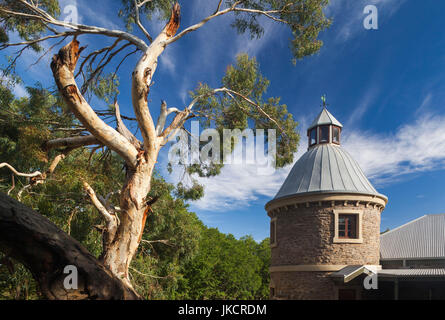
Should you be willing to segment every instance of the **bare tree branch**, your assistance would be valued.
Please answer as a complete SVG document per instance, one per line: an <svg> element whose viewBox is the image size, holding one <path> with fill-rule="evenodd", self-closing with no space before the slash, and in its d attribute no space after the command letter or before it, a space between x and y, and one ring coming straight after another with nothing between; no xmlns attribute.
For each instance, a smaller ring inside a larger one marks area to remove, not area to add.
<svg viewBox="0 0 445 320"><path fill-rule="evenodd" d="M121 134L132 144L139 150L142 150L143 146L141 142L135 137L125 125L123 121L122 120L120 113L120 108L116 98L114 103L115 109L115 114L117 125L117 131Z"/></svg>
<svg viewBox="0 0 445 320"><path fill-rule="evenodd" d="M27 177L29 178L41 176L43 174L39 171L35 171L34 173L28 173L30 174L18 172L16 169L9 164L7 163L0 163L0 168L6 167L10 169L15 175L23 177Z"/></svg>
<svg viewBox="0 0 445 320"><path fill-rule="evenodd" d="M82 185L90 198L91 201L96 208L102 215L108 223L112 222L116 222L115 221L114 215L110 214L103 204L102 203L98 198L95 192L91 187L85 180Z"/></svg>
<svg viewBox="0 0 445 320"><path fill-rule="evenodd" d="M237 5L241 3L243 1L237 1L230 7L224 10L220 11L218 9L218 11L202 20L198 23L191 26L185 29L175 36L165 41L165 45L168 45L174 42L175 42L184 36L189 33L197 30L203 26L208 22L213 19L217 17L228 13L234 11L234 9Z"/></svg>
<svg viewBox="0 0 445 320"><path fill-rule="evenodd" d="M142 24L140 18L139 7L137 0L134 0L135 12L136 23L141 30L150 42L154 41L153 40L151 36L146 29Z"/></svg>
<svg viewBox="0 0 445 320"><path fill-rule="evenodd" d="M167 108L167 104L163 99L161 102L161 107L160 114L158 118L156 128L156 132L158 136L161 134L164 129L166 120L168 115L174 112L177 113L181 112L180 111L179 109L172 107L174 108Z"/></svg>
<svg viewBox="0 0 445 320"><path fill-rule="evenodd" d="M208 22L213 19L219 16L232 12L241 12L253 14L258 15L263 15L270 19L281 23L288 24L287 21L274 16L274 14L279 14L287 12L286 8L292 4L285 5L281 9L277 10L261 10L250 8L242 8L237 6L244 1L236 1L231 7L221 10L222 0L220 0L217 7L216 11L211 15L205 18L198 23L188 27L179 33L179 34L165 42L165 45L168 45L178 40L184 36L189 33L197 30L202 27Z"/></svg>
<svg viewBox="0 0 445 320"><path fill-rule="evenodd" d="M172 9L171 18L162 31L151 44L148 49L144 51L144 55L139 61L133 73L132 82L132 94L133 108L140 128L144 143L144 147L147 159L154 161L159 151L159 140L157 136L155 127L152 116L148 107L148 96L152 79L157 67L158 58L165 49L165 41L173 37L179 27L180 21L180 7L177 2Z"/></svg>
<svg viewBox="0 0 445 320"><path fill-rule="evenodd" d="M285 133L284 131L275 119L274 119L263 110L260 105L259 105L247 97L235 91L226 88L222 88L217 90L231 94L239 97L256 108L258 111L260 113L266 117L273 123L274 123L281 132L281 133L285 135Z"/></svg>
<svg viewBox="0 0 445 320"><path fill-rule="evenodd" d="M88 136L79 136L63 138L53 139L55 140L50 140L44 143L43 148L43 149L47 151L53 149L59 148L61 147L76 148L84 146L92 145L101 144L100 142L95 136L91 135L86 135Z"/></svg>
<svg viewBox="0 0 445 320"><path fill-rule="evenodd" d="M76 35L81 34L98 34L116 38L121 38L131 43L143 51L147 50L148 46L145 42L136 36L124 31L118 30L110 30L105 28L93 26L78 24L62 21L56 19L46 12L38 7L38 5L30 3L24 0L18 0L34 13L34 14L23 13L9 10L4 7L0 7L0 12L1 12L9 16L22 17L40 21L46 25L46 26L51 25L63 27L73 30ZM57 30L52 28L47 29L53 32ZM59 37L65 35L59 34L55 35Z"/></svg>
<svg viewBox="0 0 445 320"><path fill-rule="evenodd" d="M74 77L74 72L80 53L84 49L79 47L79 43L74 37L74 40L61 49L58 54L54 56L51 66L55 80L59 90L70 109L88 131L97 138L100 142L119 154L126 162L131 167L136 167L138 152L136 148L122 135L103 121L94 111L82 95L77 86Z"/></svg>

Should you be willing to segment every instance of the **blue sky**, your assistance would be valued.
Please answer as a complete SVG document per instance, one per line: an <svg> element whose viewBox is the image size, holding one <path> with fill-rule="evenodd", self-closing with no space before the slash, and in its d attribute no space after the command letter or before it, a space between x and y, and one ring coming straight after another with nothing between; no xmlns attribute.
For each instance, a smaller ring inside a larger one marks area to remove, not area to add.
<svg viewBox="0 0 445 320"><path fill-rule="evenodd" d="M217 87L226 67L234 62L237 53L246 52L258 59L262 72L271 82L267 95L280 96L300 125L302 139L295 161L307 148L305 133L307 127L320 111L320 95L327 94L330 112L344 125L343 146L358 162L377 189L389 198L389 203L382 216L381 230L395 227L425 214L445 212L444 198L445 188L445 39L442 35L445 1L429 0L332 0L325 13L334 20L332 27L321 35L324 45L319 53L292 65L288 44L289 34L285 27L267 21L265 35L260 40L251 40L246 36L239 36L230 28L231 16L215 19L204 27L168 47L161 58L150 95L150 109L157 115L161 98L171 106L183 107L190 101L187 93L201 81ZM291 168L286 167L269 176L258 176L254 167L245 165L231 165L224 168L220 176L202 181L207 189L203 200L191 204L191 208L208 225L239 237L249 233L258 241L268 236L269 220L263 207L275 194ZM77 0L81 22L115 28L123 28L123 24L116 15L119 1L91 1ZM15 88L16 95L25 95L24 87L39 81L48 86L53 84L50 74L49 55L36 66L28 67L39 56L27 51L18 67L18 72L24 75L24 84ZM197 22L215 10L216 0L182 0L183 10L182 28ZM120 71L121 83L119 101L125 115L133 115L129 96L131 71L137 60L134 55ZM363 8L369 4L375 4L379 11L379 30L366 30L363 26ZM78 39L91 51L111 41L99 37L83 36ZM158 21L144 22L151 33L156 34L164 24ZM176 177L168 177L165 168L166 150L161 154L159 170L172 182ZM62 0L62 7L77 1ZM100 102L92 101L95 108L103 107Z"/></svg>

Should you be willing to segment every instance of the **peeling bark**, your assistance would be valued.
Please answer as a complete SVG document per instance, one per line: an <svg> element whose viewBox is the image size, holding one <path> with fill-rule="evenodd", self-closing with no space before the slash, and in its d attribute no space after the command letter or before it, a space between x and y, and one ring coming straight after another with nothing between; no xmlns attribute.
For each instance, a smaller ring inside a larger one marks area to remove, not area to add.
<svg viewBox="0 0 445 320"><path fill-rule="evenodd" d="M136 66L132 76L132 98L134 111L144 140L144 146L147 153L147 159L155 160L154 156L158 153L160 144L157 135L154 123L148 107L147 99L152 81L153 76L157 68L158 60L159 56L164 52L167 40L174 36L179 27L180 21L180 5L177 3L173 6L170 20L166 25L162 31L154 40L148 48Z"/></svg>
<svg viewBox="0 0 445 320"><path fill-rule="evenodd" d="M114 239L108 247L103 257L103 262L113 273L126 282L128 286L131 286L128 271L132 259L137 251L143 231L143 227L144 213L147 207L146 198L151 186L151 178L154 167L154 163L147 163L143 157L135 172L129 172L126 183L121 192L120 198L121 220L115 235Z"/></svg>
<svg viewBox="0 0 445 320"><path fill-rule="evenodd" d="M180 6L178 2L176 2L172 9L172 13L169 21L166 27L166 35L170 38L174 36L179 28L180 24L180 16L181 12L180 10Z"/></svg>
<svg viewBox="0 0 445 320"><path fill-rule="evenodd" d="M116 277L93 256L76 240L70 237L49 220L20 203L0 192L0 250L5 253L8 257L12 257L24 264L32 273L38 284L43 295L49 299L73 300L92 299L139 299L138 294L130 287ZM67 275L62 272L67 265L73 265L77 267L78 273L78 289L64 289L64 280Z"/></svg>
<svg viewBox="0 0 445 320"><path fill-rule="evenodd" d="M74 77L74 72L80 53L84 49L79 47L79 42L75 37L71 42L61 49L58 54L54 56L51 64L51 68L58 88L68 106L74 114L89 132L100 142L116 152L126 161L128 165L134 167L136 163L137 150L128 140L115 130L108 125L101 119L98 116L84 98L77 87Z"/></svg>

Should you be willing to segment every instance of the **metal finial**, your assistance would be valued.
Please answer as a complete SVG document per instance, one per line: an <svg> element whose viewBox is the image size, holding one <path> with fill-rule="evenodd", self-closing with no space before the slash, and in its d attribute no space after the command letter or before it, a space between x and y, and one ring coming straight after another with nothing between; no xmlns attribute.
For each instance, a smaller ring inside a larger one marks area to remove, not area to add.
<svg viewBox="0 0 445 320"><path fill-rule="evenodd" d="M326 100L326 94L325 94L321 96L322 106L324 108L325 108L329 105L326 103L327 98Z"/></svg>
<svg viewBox="0 0 445 320"><path fill-rule="evenodd" d="M322 105L324 108L329 105L327 103L326 100L327 102L326 94L325 94L321 96L322 104Z"/></svg>

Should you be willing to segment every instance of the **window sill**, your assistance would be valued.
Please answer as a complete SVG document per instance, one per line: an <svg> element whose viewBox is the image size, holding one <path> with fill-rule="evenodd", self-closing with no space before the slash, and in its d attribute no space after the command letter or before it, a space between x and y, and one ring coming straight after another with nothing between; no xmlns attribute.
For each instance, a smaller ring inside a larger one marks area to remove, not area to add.
<svg viewBox="0 0 445 320"><path fill-rule="evenodd" d="M363 243L363 239L359 238L361 239L351 239L339 238L335 238L334 236L333 243L353 243L351 244Z"/></svg>

